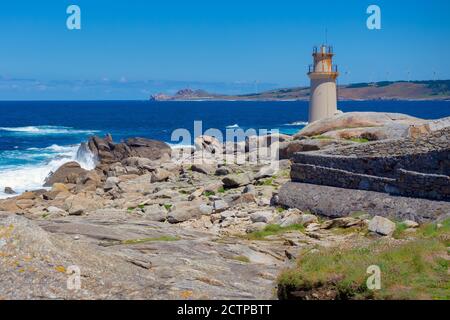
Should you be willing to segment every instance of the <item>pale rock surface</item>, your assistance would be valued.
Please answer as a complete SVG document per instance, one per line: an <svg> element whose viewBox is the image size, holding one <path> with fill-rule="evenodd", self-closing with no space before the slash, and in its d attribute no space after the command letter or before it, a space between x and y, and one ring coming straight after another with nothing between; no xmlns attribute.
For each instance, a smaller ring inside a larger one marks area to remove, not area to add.
<svg viewBox="0 0 450 320"><path fill-rule="evenodd" d="M368 227L369 231L370 231L386 236L392 236L396 228L396 224L388 219L385 218L380 216L374 216L370 221Z"/></svg>

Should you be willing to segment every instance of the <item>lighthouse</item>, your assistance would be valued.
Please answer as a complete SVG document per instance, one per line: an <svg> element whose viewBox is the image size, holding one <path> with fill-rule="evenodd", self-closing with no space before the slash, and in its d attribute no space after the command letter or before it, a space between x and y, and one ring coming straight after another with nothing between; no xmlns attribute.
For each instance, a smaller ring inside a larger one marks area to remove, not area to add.
<svg viewBox="0 0 450 320"><path fill-rule="evenodd" d="M314 61L313 65L310 65L308 75L311 81L311 86L309 112L309 123L335 115L337 112L337 91L336 80L339 75L336 65L333 65L333 50L331 46L322 45L320 48L315 47L313 51L313 57Z"/></svg>

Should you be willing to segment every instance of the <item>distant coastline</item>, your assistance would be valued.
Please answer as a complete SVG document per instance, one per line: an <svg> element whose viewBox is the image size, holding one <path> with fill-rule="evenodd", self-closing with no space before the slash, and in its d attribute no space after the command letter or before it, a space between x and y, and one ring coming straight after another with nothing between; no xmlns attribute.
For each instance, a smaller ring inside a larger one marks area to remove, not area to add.
<svg viewBox="0 0 450 320"><path fill-rule="evenodd" d="M373 83L358 83L347 85L342 85L338 87L339 100L357 101L378 100L398 100L415 101L450 100L450 80L437 80L435 81L385 81ZM295 87L291 88L278 89L257 93L238 95L227 95L211 93L203 90L181 89L175 95L160 94L152 95L149 100L158 101L305 101L309 100L310 91L309 87Z"/></svg>

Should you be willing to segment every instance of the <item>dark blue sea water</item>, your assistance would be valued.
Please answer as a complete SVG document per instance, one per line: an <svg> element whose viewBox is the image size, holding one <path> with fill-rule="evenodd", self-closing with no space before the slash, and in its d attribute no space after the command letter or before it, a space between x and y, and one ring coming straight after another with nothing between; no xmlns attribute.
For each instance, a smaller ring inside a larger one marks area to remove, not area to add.
<svg viewBox="0 0 450 320"><path fill-rule="evenodd" d="M308 102L161 102L139 101L96 101L94 102L0 102L0 198L4 187L9 186L19 191L40 186L48 173L63 163L74 158L79 144L93 134L102 135L110 132L116 141L135 136L146 137L170 142L172 131L179 128L185 128L192 131L195 120L203 120L203 130L214 128L224 130L228 127L240 127L245 130L249 128L260 129L279 129L282 133L293 134L302 128L307 120ZM352 102L341 101L338 108L344 112L362 111L399 112L426 119L433 119L450 116L450 101L376 101ZM87 168L90 163L83 163Z"/></svg>

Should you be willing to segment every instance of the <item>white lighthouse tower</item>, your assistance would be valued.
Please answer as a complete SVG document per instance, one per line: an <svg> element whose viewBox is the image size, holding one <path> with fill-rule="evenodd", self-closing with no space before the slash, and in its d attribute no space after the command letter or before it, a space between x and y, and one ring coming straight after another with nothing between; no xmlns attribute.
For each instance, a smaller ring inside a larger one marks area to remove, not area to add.
<svg viewBox="0 0 450 320"><path fill-rule="evenodd" d="M334 54L331 46L322 45L320 48L315 47L313 51L314 64L310 65L308 75L311 80L311 87L309 111L309 123L311 123L321 119L335 115L337 112L337 91L336 80L339 75L336 65L333 65L332 60Z"/></svg>

